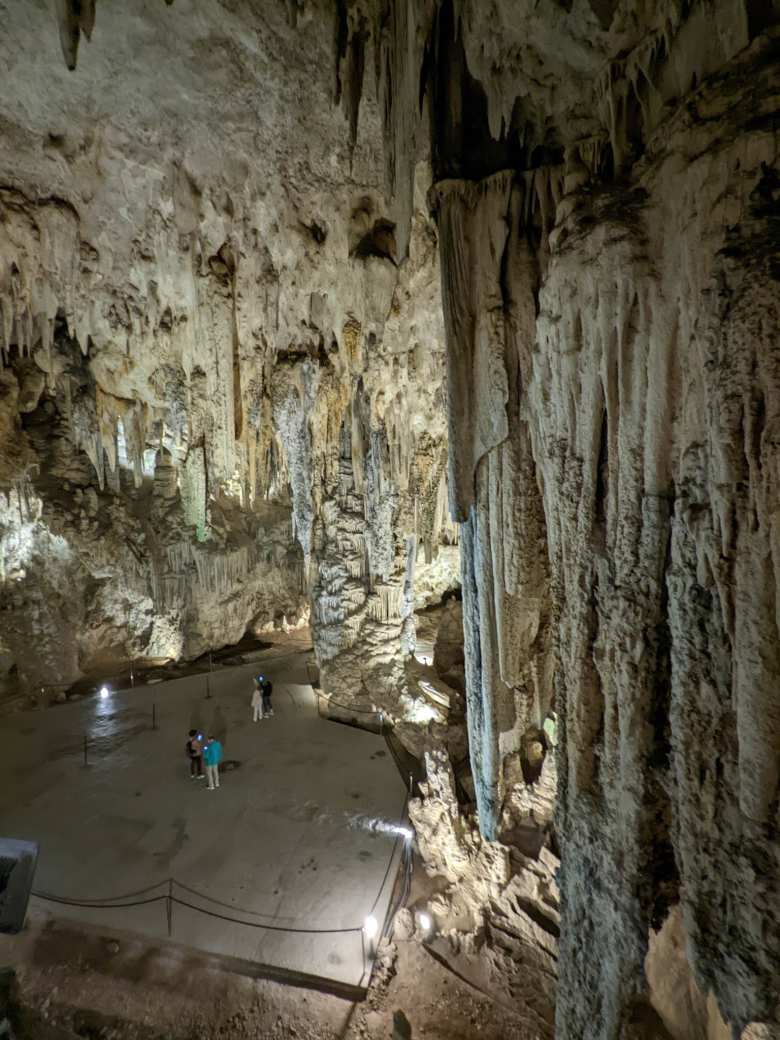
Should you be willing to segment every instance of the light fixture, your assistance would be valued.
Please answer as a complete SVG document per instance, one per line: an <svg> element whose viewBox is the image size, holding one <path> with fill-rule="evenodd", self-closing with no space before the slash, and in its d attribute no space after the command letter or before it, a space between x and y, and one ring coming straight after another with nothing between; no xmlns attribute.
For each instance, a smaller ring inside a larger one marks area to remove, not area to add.
<svg viewBox="0 0 780 1040"><path fill-rule="evenodd" d="M377 919L372 915L370 915L365 918L363 929L365 935L367 939L372 940L376 937L379 927Z"/></svg>
<svg viewBox="0 0 780 1040"><path fill-rule="evenodd" d="M403 837L407 841L411 840L413 836L413 831L409 828L401 826L392 826L391 831L396 834Z"/></svg>
<svg viewBox="0 0 780 1040"><path fill-rule="evenodd" d="M108 687L104 685L100 689L99 694L101 699L106 700L109 696L109 691Z"/></svg>
<svg viewBox="0 0 780 1040"><path fill-rule="evenodd" d="M433 924L431 916L424 912L418 914L418 923L421 930L426 934L431 931Z"/></svg>

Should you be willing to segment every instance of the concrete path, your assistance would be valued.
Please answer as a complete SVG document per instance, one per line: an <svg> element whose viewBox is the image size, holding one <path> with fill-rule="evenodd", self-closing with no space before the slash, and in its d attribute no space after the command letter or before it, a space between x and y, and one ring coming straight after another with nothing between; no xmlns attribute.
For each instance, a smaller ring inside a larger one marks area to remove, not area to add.
<svg viewBox="0 0 780 1040"><path fill-rule="evenodd" d="M171 937L175 942L359 985L365 967L360 933L316 934L269 931L248 923L295 929L359 929L370 912L383 921L403 840L396 833L405 802L405 789L381 737L319 719L315 695L307 682L306 655L295 654L262 663L274 684L275 718L252 724L249 702L257 664L218 671L211 676L208 700L204 676L187 677L158 685L9 717L0 721L0 834L41 843L35 890L81 902L128 896L124 903L167 896L174 878ZM163 898L144 905L92 909L33 901L35 909L50 909L54 915L165 938L168 934L167 901ZM185 744L191 726L216 734L223 743L226 761L219 791L208 792L204 780L189 780ZM84 767L83 738L87 733L88 766ZM249 924L235 924L221 917L236 917ZM158 729L151 729L154 704Z"/></svg>

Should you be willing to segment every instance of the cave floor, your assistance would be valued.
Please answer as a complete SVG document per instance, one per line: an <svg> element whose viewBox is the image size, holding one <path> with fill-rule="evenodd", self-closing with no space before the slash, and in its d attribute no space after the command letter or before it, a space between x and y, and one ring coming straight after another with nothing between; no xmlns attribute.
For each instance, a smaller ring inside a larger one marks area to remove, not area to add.
<svg viewBox="0 0 780 1040"><path fill-rule="evenodd" d="M46 711L20 713L0 721L0 824L3 834L41 843L34 890L80 902L129 897L116 901L141 905L88 908L54 904L33 896L30 908L57 918L122 929L158 939L168 936L166 896L169 878L175 879L171 937L178 944L357 984L364 974L361 934L288 934L226 921L194 909L287 928L344 929L359 927L371 910L382 921L396 872L387 866L400 856L400 842L389 828L400 821L406 790L381 737L320 719L308 675L306 654L294 653L262 664L274 684L275 717L253 724L249 704L254 664L213 672L208 699L203 675L113 694L106 700L91 697ZM191 726L213 732L224 742L225 766L219 791L207 792L204 780L191 780L184 746ZM88 766L83 764L86 733Z"/></svg>

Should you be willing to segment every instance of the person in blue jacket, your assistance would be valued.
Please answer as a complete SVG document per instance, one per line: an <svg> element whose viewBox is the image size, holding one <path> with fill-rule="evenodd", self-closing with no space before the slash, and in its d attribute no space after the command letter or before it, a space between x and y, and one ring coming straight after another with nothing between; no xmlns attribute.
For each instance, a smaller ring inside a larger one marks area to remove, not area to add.
<svg viewBox="0 0 780 1040"><path fill-rule="evenodd" d="M222 760L222 746L219 740L210 734L207 741L203 752L203 756L208 784L208 790L213 790L220 787L219 776L219 766Z"/></svg>

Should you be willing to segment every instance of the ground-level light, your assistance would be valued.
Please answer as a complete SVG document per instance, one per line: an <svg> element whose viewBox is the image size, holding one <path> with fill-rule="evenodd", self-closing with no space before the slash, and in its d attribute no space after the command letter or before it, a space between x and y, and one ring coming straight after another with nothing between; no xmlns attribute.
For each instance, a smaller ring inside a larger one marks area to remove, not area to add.
<svg viewBox="0 0 780 1040"><path fill-rule="evenodd" d="M431 931L433 924L431 916L424 912L418 914L418 923L421 930L422 931L427 934Z"/></svg>
<svg viewBox="0 0 780 1040"><path fill-rule="evenodd" d="M100 689L99 694L100 698L104 700L108 698L110 692L107 686L103 685Z"/></svg>
<svg viewBox="0 0 780 1040"><path fill-rule="evenodd" d="M364 921L364 933L369 940L373 940L376 936L379 928L377 918L370 914Z"/></svg>

